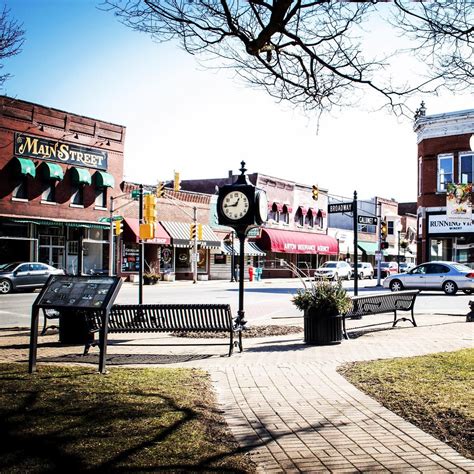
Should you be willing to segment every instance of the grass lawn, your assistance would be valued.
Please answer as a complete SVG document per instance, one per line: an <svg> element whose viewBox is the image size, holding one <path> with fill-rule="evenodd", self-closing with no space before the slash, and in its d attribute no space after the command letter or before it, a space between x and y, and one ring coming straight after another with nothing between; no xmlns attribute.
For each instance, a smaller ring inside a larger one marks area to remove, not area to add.
<svg viewBox="0 0 474 474"><path fill-rule="evenodd" d="M442 353L418 357L355 363L344 366L339 371L352 383L386 407L451 446L466 457L474 458L473 428L474 424L474 349L467 349L449 353Z"/></svg>
<svg viewBox="0 0 474 474"><path fill-rule="evenodd" d="M107 376L100 375L88 368L79 367L41 366L36 374L28 375L26 364L0 364L0 432L4 441L0 444L0 472L74 472L83 471L106 472L154 472L158 471L187 472L191 471L222 472L254 472L254 466L246 455L240 452L217 409L207 374L203 371L183 369L137 369L111 368Z"/></svg>

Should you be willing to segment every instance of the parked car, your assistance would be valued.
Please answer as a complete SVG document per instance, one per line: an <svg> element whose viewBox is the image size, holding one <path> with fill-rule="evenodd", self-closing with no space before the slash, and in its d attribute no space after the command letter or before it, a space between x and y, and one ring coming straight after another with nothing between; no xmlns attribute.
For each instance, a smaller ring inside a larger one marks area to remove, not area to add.
<svg viewBox="0 0 474 474"><path fill-rule="evenodd" d="M405 289L434 290L442 290L448 295L453 295L457 293L458 289L467 294L471 294L474 290L474 270L465 265L454 262L440 261L433 261L419 265L405 273L392 275L384 280L383 287L389 288L393 291L399 291Z"/></svg>
<svg viewBox="0 0 474 474"><path fill-rule="evenodd" d="M400 273L403 273L408 271L412 269L415 265L411 263L402 262L401 264L400 262Z"/></svg>
<svg viewBox="0 0 474 474"><path fill-rule="evenodd" d="M344 278L348 280L352 277L352 271L351 266L347 262L343 261L327 261L322 266L315 270L314 275L315 278L325 278L335 280L343 279Z"/></svg>
<svg viewBox="0 0 474 474"><path fill-rule="evenodd" d="M357 264L358 271L358 275L360 279L369 278L369 279L373 278L374 274L374 269L371 263L365 262L361 262ZM354 268L354 264L352 267L352 271L353 275L355 273Z"/></svg>
<svg viewBox="0 0 474 474"><path fill-rule="evenodd" d="M13 262L0 265L0 294L6 294L18 290L23 290L32 291L43 286L50 275L65 275L64 269L58 269L46 264L38 262Z"/></svg>
<svg viewBox="0 0 474 474"><path fill-rule="evenodd" d="M398 272L398 266L396 262L381 262L380 267L381 274L381 278L385 278L393 274L399 273ZM374 274L376 278L378 274L377 271L377 265L374 270Z"/></svg>

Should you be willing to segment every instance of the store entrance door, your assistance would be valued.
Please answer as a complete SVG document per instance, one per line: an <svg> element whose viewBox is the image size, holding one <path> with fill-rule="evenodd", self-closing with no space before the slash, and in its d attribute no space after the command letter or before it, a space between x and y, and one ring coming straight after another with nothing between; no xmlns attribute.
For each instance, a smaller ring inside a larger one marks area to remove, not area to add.
<svg viewBox="0 0 474 474"><path fill-rule="evenodd" d="M40 242L39 249L39 261L47 264L52 266L56 268L64 268L65 261L64 260L64 237L60 236L44 236L44 235L39 238Z"/></svg>

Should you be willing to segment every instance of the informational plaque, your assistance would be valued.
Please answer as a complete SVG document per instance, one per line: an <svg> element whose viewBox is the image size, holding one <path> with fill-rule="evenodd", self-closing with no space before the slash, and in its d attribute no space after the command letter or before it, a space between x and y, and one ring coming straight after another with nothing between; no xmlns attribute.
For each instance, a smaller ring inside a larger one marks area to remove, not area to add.
<svg viewBox="0 0 474 474"><path fill-rule="evenodd" d="M44 288L35 302L35 305L45 308L62 308L101 309L105 307L113 294L118 282L117 277L99 276L73 276L55 275L50 277Z"/></svg>

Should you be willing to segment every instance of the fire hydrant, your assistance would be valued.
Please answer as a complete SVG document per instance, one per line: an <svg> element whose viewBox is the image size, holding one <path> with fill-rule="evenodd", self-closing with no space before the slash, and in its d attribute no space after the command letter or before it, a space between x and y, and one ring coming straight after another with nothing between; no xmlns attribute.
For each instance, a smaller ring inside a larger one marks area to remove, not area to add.
<svg viewBox="0 0 474 474"><path fill-rule="evenodd" d="M249 281L253 281L254 271L254 270L253 266L249 266L248 268L249 276Z"/></svg>

